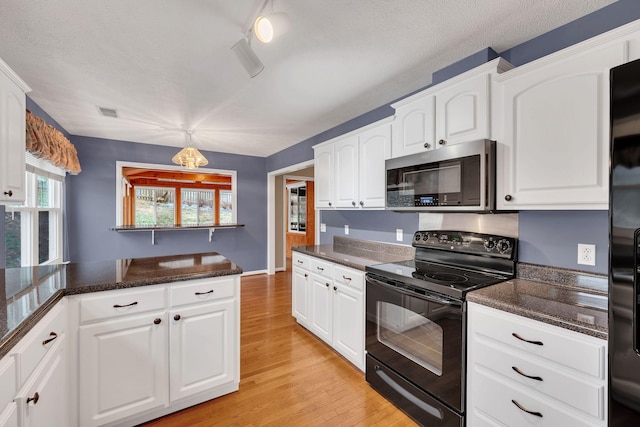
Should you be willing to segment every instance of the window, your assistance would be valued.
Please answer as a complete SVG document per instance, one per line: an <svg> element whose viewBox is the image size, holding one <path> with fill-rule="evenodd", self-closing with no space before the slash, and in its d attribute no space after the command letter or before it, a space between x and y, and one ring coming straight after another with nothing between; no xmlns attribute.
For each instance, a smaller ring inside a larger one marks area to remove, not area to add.
<svg viewBox="0 0 640 427"><path fill-rule="evenodd" d="M7 206L5 210L5 228L6 266L8 268L58 263L62 262L62 177L29 166L26 175L26 194L25 203L20 206Z"/></svg>
<svg viewBox="0 0 640 427"><path fill-rule="evenodd" d="M116 225L133 226L158 226L189 225L206 226L218 224L236 224L235 201L236 197L235 186L236 172L201 168L196 171L186 171L182 168L169 166L122 162L118 162L117 217Z"/></svg>

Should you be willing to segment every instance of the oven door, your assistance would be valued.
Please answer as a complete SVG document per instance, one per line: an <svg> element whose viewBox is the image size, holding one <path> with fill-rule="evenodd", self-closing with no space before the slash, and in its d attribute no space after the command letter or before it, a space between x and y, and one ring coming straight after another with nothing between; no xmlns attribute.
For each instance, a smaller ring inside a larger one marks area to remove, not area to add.
<svg viewBox="0 0 640 427"><path fill-rule="evenodd" d="M387 283L367 275L366 284L366 352L398 374L459 412L463 412L464 404L463 397L464 347L465 343L463 305L462 301L447 298L435 295L421 295Z"/></svg>

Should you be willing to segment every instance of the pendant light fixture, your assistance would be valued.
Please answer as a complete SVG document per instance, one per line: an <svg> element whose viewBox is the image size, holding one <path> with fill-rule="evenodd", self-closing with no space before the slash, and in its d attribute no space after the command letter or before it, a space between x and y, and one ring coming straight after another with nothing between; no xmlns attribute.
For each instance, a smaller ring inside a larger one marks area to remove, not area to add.
<svg viewBox="0 0 640 427"><path fill-rule="evenodd" d="M208 160L192 145L192 138L193 130L184 130L187 138L187 146L173 156L172 161L177 164L191 170L196 169L201 166L205 166L208 164Z"/></svg>

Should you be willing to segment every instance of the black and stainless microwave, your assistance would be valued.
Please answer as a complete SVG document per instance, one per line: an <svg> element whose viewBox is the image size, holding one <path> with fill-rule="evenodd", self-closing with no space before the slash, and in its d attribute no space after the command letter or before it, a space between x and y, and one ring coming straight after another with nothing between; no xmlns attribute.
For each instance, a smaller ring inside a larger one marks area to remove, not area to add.
<svg viewBox="0 0 640 427"><path fill-rule="evenodd" d="M447 211L470 212L492 212L495 208L495 141L487 140L476 140L407 156L386 160L386 209L397 211L443 212Z"/></svg>

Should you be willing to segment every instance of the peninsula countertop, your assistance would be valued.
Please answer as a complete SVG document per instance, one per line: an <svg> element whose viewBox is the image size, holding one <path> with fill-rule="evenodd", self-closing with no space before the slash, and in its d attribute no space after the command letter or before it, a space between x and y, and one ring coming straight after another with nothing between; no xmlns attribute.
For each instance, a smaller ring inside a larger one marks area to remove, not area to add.
<svg viewBox="0 0 640 427"><path fill-rule="evenodd" d="M196 254L127 259L16 268L0 269L0 357L4 356L54 305L66 295L70 295L167 283L195 279L241 274L243 270L218 252Z"/></svg>

